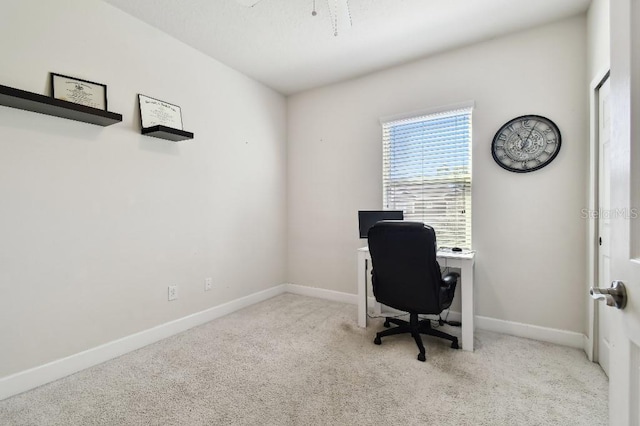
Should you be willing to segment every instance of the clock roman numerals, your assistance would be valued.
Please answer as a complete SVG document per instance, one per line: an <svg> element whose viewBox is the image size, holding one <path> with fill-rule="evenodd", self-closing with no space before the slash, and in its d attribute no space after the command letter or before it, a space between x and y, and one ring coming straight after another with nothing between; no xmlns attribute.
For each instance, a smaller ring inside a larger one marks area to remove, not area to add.
<svg viewBox="0 0 640 426"><path fill-rule="evenodd" d="M536 115L527 115L512 119L502 126L494 136L491 148L494 160L505 170L521 173L530 172L543 168L556 158L561 146L561 134L555 123L547 118Z"/></svg>

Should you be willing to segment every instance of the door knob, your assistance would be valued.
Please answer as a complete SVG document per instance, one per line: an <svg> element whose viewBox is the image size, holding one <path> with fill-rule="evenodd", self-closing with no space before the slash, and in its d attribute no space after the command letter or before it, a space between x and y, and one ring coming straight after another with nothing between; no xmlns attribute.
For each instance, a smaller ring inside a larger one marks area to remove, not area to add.
<svg viewBox="0 0 640 426"><path fill-rule="evenodd" d="M589 293L594 300L604 300L608 306L614 306L619 309L624 309L627 301L627 296L626 289L622 281L613 281L610 288L591 288Z"/></svg>

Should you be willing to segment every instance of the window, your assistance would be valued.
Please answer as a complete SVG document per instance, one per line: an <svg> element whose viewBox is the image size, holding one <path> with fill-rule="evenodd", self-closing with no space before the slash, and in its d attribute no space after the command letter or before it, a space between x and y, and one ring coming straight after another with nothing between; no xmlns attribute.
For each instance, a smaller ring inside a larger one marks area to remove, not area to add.
<svg viewBox="0 0 640 426"><path fill-rule="evenodd" d="M385 209L404 211L405 220L423 222L435 228L439 247L452 247L471 248L471 186L472 182L471 165L471 105L448 111L399 119L382 120L383 140L383 201Z"/></svg>

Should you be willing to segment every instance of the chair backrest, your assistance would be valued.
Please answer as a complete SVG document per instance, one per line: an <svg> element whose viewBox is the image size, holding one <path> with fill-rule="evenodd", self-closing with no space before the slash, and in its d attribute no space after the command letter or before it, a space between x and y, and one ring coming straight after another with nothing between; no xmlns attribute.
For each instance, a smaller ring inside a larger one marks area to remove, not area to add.
<svg viewBox="0 0 640 426"><path fill-rule="evenodd" d="M435 232L431 227L419 222L389 221L377 222L369 231L368 236L369 249L372 261L372 275L373 291L377 301L393 308L408 312L427 314L439 314L443 310L440 299L440 288L442 284L442 278L440 268L436 259L437 248Z"/></svg>

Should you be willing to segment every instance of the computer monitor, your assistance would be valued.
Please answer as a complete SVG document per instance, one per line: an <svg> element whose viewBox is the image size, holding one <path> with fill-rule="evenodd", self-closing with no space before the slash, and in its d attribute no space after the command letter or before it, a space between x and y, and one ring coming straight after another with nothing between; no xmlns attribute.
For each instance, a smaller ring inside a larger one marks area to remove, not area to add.
<svg viewBox="0 0 640 426"><path fill-rule="evenodd" d="M403 211L399 210L400 211L393 210L381 211L378 210L374 211L358 211L359 227L360 238L367 238L369 229L376 223L383 220L403 220Z"/></svg>

